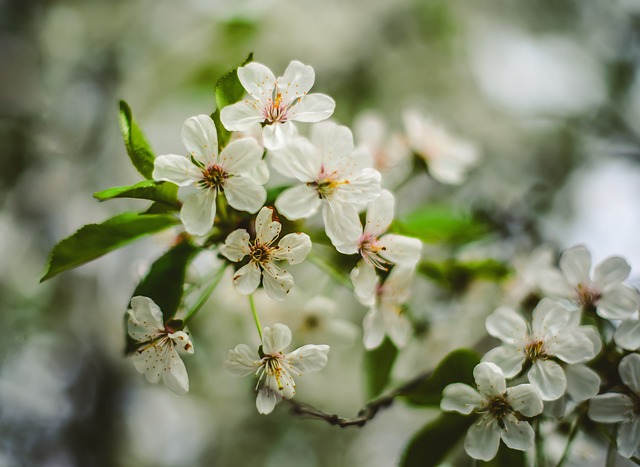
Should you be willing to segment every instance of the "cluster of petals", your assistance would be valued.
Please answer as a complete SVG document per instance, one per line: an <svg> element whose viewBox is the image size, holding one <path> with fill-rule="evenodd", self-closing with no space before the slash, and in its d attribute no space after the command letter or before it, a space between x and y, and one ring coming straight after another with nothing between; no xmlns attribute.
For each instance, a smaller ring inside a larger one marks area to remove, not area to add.
<svg viewBox="0 0 640 467"><path fill-rule="evenodd" d="M629 276L630 266L624 259L617 257L609 257L596 266L592 278L591 273L592 258L589 251L584 245L578 245L563 252L560 258L559 266L561 272L554 270L548 272L543 279L541 286L544 292L549 296L567 299L576 306L586 309L595 308L597 314L603 318L610 319L627 319L631 317L640 302L637 291L622 283Z"/></svg>
<svg viewBox="0 0 640 467"><path fill-rule="evenodd" d="M233 284L238 291L243 294L252 294L260 284L261 276L263 286L267 294L275 300L283 300L295 283L292 275L278 266L275 262L282 261L287 261L291 264L297 264L303 261L311 250L312 246L309 236L303 233L291 233L286 235L275 245L281 230L281 224L273 219L273 209L269 207L263 207L258 214L255 221L255 239L251 241L249 233L244 229L237 229L226 238L225 244L220 247L220 253L228 259L234 262L240 262L245 256L249 256L249 263L237 270L233 278Z"/></svg>
<svg viewBox="0 0 640 467"><path fill-rule="evenodd" d="M265 147L270 150L280 147L297 134L293 121L313 123L327 119L333 114L335 103L332 98L323 94L307 94L315 82L315 74L313 68L293 60L288 66L283 76L276 78L270 69L259 63L253 62L239 68L237 72L238 79L250 97L237 103L224 107L221 111L221 121L229 131L248 131L256 127L262 127L263 141Z"/></svg>
<svg viewBox="0 0 640 467"><path fill-rule="evenodd" d="M504 307L498 309L487 318L486 327L489 334L501 340L503 345L491 350L483 357L483 361L493 362L500 367L506 377L511 378L519 374L526 365L530 367L527 373L528 380L539 392L544 401L556 400L567 392L575 400L585 400L598 393L600 381L599 375L582 363L592 360L601 350L601 343L597 332L592 326L579 326L575 320L580 318L578 312L564 308L559 302L546 298L541 300L533 311L532 320L530 324L520 315L511 309Z"/></svg>
<svg viewBox="0 0 640 467"><path fill-rule="evenodd" d="M275 170L285 176L297 179L299 183L281 193L277 199L275 205L278 211L290 220L294 220L310 217L322 207L322 214L327 235L338 250L345 253L354 253L345 247L350 244L362 232L358 212L380 195L380 173L370 167L370 155L364 150L354 150L353 136L349 128L330 122L321 122L313 127L310 140L300 137L294 139L284 147L270 152L272 165Z"/></svg>
<svg viewBox="0 0 640 467"><path fill-rule="evenodd" d="M618 423L617 438L617 451L624 457L640 456L640 355L635 353L625 356L621 361L618 368L620 379L626 387L627 393L608 393L599 395L590 399L589 408L589 417L596 422L607 423Z"/></svg>
<svg viewBox="0 0 640 467"><path fill-rule="evenodd" d="M480 416L470 427L465 437L464 446L467 453L473 458L488 461L496 456L501 439L509 448L524 451L532 447L534 440L534 432L529 423L518 418L517 413L525 417L534 417L543 411L543 403L536 389L531 384L522 384L507 388L504 375L497 365L485 361L474 368L475 388L462 383L450 384L444 388L440 406L443 411L454 411L467 415L474 412Z"/></svg>
<svg viewBox="0 0 640 467"><path fill-rule="evenodd" d="M239 344L234 349L229 351L224 365L226 370L237 376L246 376L254 372L258 377L258 395L255 403L259 413L268 414L272 412L276 404L283 398L290 399L295 395L296 389L294 378L302 375L307 372L318 371L326 365L328 357L329 346L308 344L288 353L283 352L291 344L292 337L290 329L282 324L276 324L272 327L264 327L263 334L262 346L260 354L245 344Z"/></svg>
<svg viewBox="0 0 640 467"><path fill-rule="evenodd" d="M213 121L208 115L200 115L186 119L182 131L182 140L189 153L187 157L179 155L162 155L155 159L153 174L154 179L172 182L181 187L195 186L199 189L187 197L180 211L180 217L187 231L195 235L204 235L212 228L216 212L216 197L223 191L230 206L238 210L254 213L263 205L266 199L266 191L263 185L268 181L269 173L266 164L262 159L263 151L254 138L243 138L231 142L218 154L217 132Z"/></svg>
<svg viewBox="0 0 640 467"><path fill-rule="evenodd" d="M178 354L178 350L193 354L194 348L188 334L181 330L175 331L164 326L162 312L156 303L148 297L136 296L131 299L131 308L128 312L128 332L130 336L141 344L133 354L133 363L137 371L144 374L147 381L154 384L162 380L167 387L178 394L188 393L189 388L188 375L184 363Z"/></svg>

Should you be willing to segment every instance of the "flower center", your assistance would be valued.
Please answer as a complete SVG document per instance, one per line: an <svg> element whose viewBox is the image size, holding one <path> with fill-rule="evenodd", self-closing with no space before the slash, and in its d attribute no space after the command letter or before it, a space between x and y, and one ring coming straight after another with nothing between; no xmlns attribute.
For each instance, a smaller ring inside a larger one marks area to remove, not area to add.
<svg viewBox="0 0 640 467"><path fill-rule="evenodd" d="M268 103L263 110L263 115L265 119L265 124L282 123L287 122L287 112L288 108L282 104L282 94L279 92L277 86L274 90L274 95L273 99L269 99Z"/></svg>
<svg viewBox="0 0 640 467"><path fill-rule="evenodd" d="M320 321L318 317L314 315L310 315L305 318L303 325L305 329L313 330L318 328L320 324Z"/></svg>
<svg viewBox="0 0 640 467"><path fill-rule="evenodd" d="M254 244L250 245L250 251L249 255L252 261L261 264L265 264L270 261L271 251L272 249L265 245L256 241Z"/></svg>
<svg viewBox="0 0 640 467"><path fill-rule="evenodd" d="M513 411L506 397L506 393L502 394L493 396L486 400L484 407L484 409L490 413L495 419L500 420L507 415Z"/></svg>
<svg viewBox="0 0 640 467"><path fill-rule="evenodd" d="M202 171L202 178L199 182L200 186L204 188L211 188L216 189L219 191L223 191L223 186L226 179L229 178L229 174L221 167L213 163Z"/></svg>
<svg viewBox="0 0 640 467"><path fill-rule="evenodd" d="M525 354L528 360L532 362L537 360L544 359L548 358L543 340L537 339L526 344L525 349Z"/></svg>
<svg viewBox="0 0 640 467"><path fill-rule="evenodd" d="M281 390L283 389L283 385L281 381L284 370L281 365L281 361L284 357L280 352L275 354L270 354L266 355L263 359L263 366L267 374L273 376L278 384L278 388Z"/></svg>
<svg viewBox="0 0 640 467"><path fill-rule="evenodd" d="M388 270L388 265L392 264L391 262L384 259L378 253L386 250L386 247L380 245L377 238L372 236L369 234L363 234L360 240L358 249L362 257L370 266L386 271Z"/></svg>
<svg viewBox="0 0 640 467"><path fill-rule="evenodd" d="M583 308L591 308L596 306L599 301L602 297L602 294L598 291L581 283L577 285L578 299Z"/></svg>

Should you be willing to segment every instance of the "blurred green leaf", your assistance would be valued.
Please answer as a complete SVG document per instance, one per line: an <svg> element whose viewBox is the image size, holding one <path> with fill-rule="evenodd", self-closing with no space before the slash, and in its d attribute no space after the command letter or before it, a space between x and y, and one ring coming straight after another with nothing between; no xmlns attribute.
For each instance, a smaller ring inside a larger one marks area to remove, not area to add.
<svg viewBox="0 0 640 467"><path fill-rule="evenodd" d="M52 250L47 270L41 281L46 280L64 271L77 267L125 245L141 237L168 228L180 222L173 215L147 215L135 213L124 213L99 224L90 224L83 227L71 236L58 243Z"/></svg>
<svg viewBox="0 0 640 467"><path fill-rule="evenodd" d="M448 455L464 437L468 428L475 420L475 416L464 416L454 413L442 413L438 418L428 424L414 435L403 454L400 464L401 467L427 467L436 466L443 462Z"/></svg>
<svg viewBox="0 0 640 467"><path fill-rule="evenodd" d="M145 180L130 186L112 187L102 191L94 193L94 197L101 201L104 201L116 198L129 198L144 199L154 201L174 207L180 207L177 200L178 186L170 182L149 180Z"/></svg>
<svg viewBox="0 0 640 467"><path fill-rule="evenodd" d="M477 461L477 466L488 467L523 467L527 466L525 452L517 450L510 449L505 445L501 443L497 454L495 458L487 462L481 461Z"/></svg>
<svg viewBox="0 0 640 467"><path fill-rule="evenodd" d="M449 384L458 382L467 384L474 385L473 369L480 361L480 357L475 351L468 349L457 349L447 355L438 365L433 372L430 378L423 380L421 384L404 393L402 397L408 402L415 405L439 407L442 396L442 390Z"/></svg>
<svg viewBox="0 0 640 467"><path fill-rule="evenodd" d="M400 233L418 238L426 243L435 243L444 242L456 244L471 242L485 236L489 231L488 226L466 214L445 206L425 206L409 214L401 217L395 224L395 229Z"/></svg>
<svg viewBox="0 0 640 467"><path fill-rule="evenodd" d="M418 272L444 287L453 290L464 290L472 280L479 279L493 281L499 281L504 279L510 274L511 270L506 264L492 259L475 261L461 262L454 260L449 260L442 262L436 262L424 261L418 264Z"/></svg>
<svg viewBox="0 0 640 467"><path fill-rule="evenodd" d="M121 99L120 104L119 122L122 134L128 154L134 166L142 176L149 180L153 178L152 176L155 156L148 143L144 135L132 115L131 109L125 101Z"/></svg>
<svg viewBox="0 0 640 467"><path fill-rule="evenodd" d="M388 383L392 367L398 353L398 351L394 344L386 337L383 342L378 348L365 352L365 356L364 361L366 374L368 397L372 398L381 393Z"/></svg>

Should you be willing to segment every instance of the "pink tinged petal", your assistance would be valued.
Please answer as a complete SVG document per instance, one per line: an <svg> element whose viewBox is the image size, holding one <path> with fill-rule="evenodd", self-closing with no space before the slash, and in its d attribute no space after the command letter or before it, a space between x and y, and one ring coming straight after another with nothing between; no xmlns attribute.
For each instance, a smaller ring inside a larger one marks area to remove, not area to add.
<svg viewBox="0 0 640 467"><path fill-rule="evenodd" d="M306 185L299 185L288 189L279 195L275 203L276 210L290 220L294 220L309 217L315 213L322 203L316 191Z"/></svg>
<svg viewBox="0 0 640 467"><path fill-rule="evenodd" d="M513 345L507 344L490 350L482 357L482 361L495 363L496 365L500 367L506 377L511 378L515 376L520 372L525 361L525 354Z"/></svg>
<svg viewBox="0 0 640 467"><path fill-rule="evenodd" d="M237 229L227 236L225 240L225 244L221 246L219 250L221 254L231 261L238 262L245 256L250 253L249 243L250 241L250 236L246 230L242 229Z"/></svg>
<svg viewBox="0 0 640 467"><path fill-rule="evenodd" d="M244 377L256 371L260 363L256 358L258 355L255 350L244 344L238 344L233 350L229 350L224 365L224 369L235 376Z"/></svg>
<svg viewBox="0 0 640 467"><path fill-rule="evenodd" d="M596 422L607 423L617 423L627 420L633 413L634 404L631 398L625 395L617 393L608 393L593 397L589 401L589 409L588 413L590 418Z"/></svg>
<svg viewBox="0 0 640 467"><path fill-rule="evenodd" d="M180 218L186 229L191 235L205 235L210 231L213 225L216 211L216 190L210 189L205 189L192 194L187 197L180 211Z"/></svg>
<svg viewBox="0 0 640 467"><path fill-rule="evenodd" d="M500 307L487 317L486 322L486 328L488 333L492 336L501 340L505 343L513 344L521 342L528 334L527 323L520 315L510 308Z"/></svg>
<svg viewBox="0 0 640 467"><path fill-rule="evenodd" d="M222 151L219 156L219 165L224 168L225 172L232 175L243 175L252 170L254 166L262 161L263 150L255 139L251 138L242 138L229 143Z"/></svg>
<svg viewBox="0 0 640 467"><path fill-rule="evenodd" d="M315 74L313 68L296 60L290 62L285 71L283 76L277 79L278 88L282 94L283 102L288 103L299 97L306 95L313 85L315 80Z"/></svg>
<svg viewBox="0 0 640 467"><path fill-rule="evenodd" d="M344 159L352 153L354 148L353 136L350 129L347 127L329 121L320 123L314 126L311 133L311 142L319 151L326 170L331 173L344 163L347 163Z"/></svg>
<svg viewBox="0 0 640 467"><path fill-rule="evenodd" d="M148 297L140 296L136 296L131 299L131 309L128 314L128 333L134 339L140 342L148 342L156 338L164 329L164 324L162 312L156 303Z"/></svg>
<svg viewBox="0 0 640 467"><path fill-rule="evenodd" d="M285 235L279 242L277 248L273 254L275 260L285 260L289 262L289 264L298 264L305 260L312 248L312 244L309 236L304 233L293 233Z"/></svg>
<svg viewBox="0 0 640 467"><path fill-rule="evenodd" d="M163 155L157 157L154 162L154 169L152 175L154 180L168 181L182 187L191 185L202 179L202 173L200 169L184 156L174 155Z"/></svg>
<svg viewBox="0 0 640 467"><path fill-rule="evenodd" d="M233 285L240 294L248 295L255 292L260 283L261 274L259 266L253 262L251 262L237 270L233 278Z"/></svg>
<svg viewBox="0 0 640 467"><path fill-rule="evenodd" d="M256 407L259 413L267 415L271 413L275 407L275 405L283 398L267 386L260 388L256 401Z"/></svg>
<svg viewBox="0 0 640 467"><path fill-rule="evenodd" d="M627 321L622 321L614 333L613 337L617 345L622 348L628 350L635 350L640 348L640 320L625 320Z"/></svg>
<svg viewBox="0 0 640 467"><path fill-rule="evenodd" d="M385 323L381 314L375 306L370 308L363 321L363 344L367 350L371 350L380 346L385 336Z"/></svg>
<svg viewBox="0 0 640 467"><path fill-rule="evenodd" d="M626 458L632 457L640 445L640 417L635 417L625 422L624 422L618 427L617 444L617 449L620 455Z"/></svg>
<svg viewBox="0 0 640 467"><path fill-rule="evenodd" d="M518 421L512 413L503 418L504 428L501 433L501 437L503 441L509 448L522 451L525 451L532 447L534 442L534 430L527 421Z"/></svg>
<svg viewBox="0 0 640 467"><path fill-rule="evenodd" d="M168 337L172 340L174 345L179 349L190 354L194 354L194 347L189 335L183 331L176 331L178 332L168 334Z"/></svg>
<svg viewBox="0 0 640 467"><path fill-rule="evenodd" d="M165 370L163 373L163 382L168 388L177 394L186 394L189 389L189 382L187 370L182 360L175 349L171 349L165 363Z"/></svg>
<svg viewBox="0 0 640 467"><path fill-rule="evenodd" d="M543 298L534 309L532 315L532 331L534 336L541 337L557 334L569 324L572 312L563 307L560 303L549 298Z"/></svg>
<svg viewBox="0 0 640 467"><path fill-rule="evenodd" d="M577 364L579 365L570 365L564 369L567 381L567 392L572 399L576 401L582 401L590 399L598 394L600 387L600 377L595 371L585 365Z"/></svg>
<svg viewBox="0 0 640 467"><path fill-rule="evenodd" d="M485 415L473 424L467 432L464 443L464 448L468 455L475 459L488 461L494 458L498 451L502 429L498 425L497 421L489 415Z"/></svg>
<svg viewBox="0 0 640 467"><path fill-rule="evenodd" d="M583 361L591 360L596 354L593 343L586 335L577 330L567 330L555 337L554 339L547 341L547 354L555 356L567 363L571 364Z"/></svg>
<svg viewBox="0 0 640 467"><path fill-rule="evenodd" d="M220 112L220 119L224 127L230 131L247 131L256 125L265 120L265 118L261 111L261 107L259 103L246 99L222 108Z"/></svg>
<svg viewBox="0 0 640 467"><path fill-rule="evenodd" d="M269 68L257 62L252 62L244 66L238 68L237 74L240 82L250 96L263 103L266 102L273 97L273 90L275 86L276 78Z"/></svg>
<svg viewBox="0 0 640 467"><path fill-rule="evenodd" d="M301 347L290 353L285 356L286 361L292 371L299 376L302 376L304 373L317 371L325 367L328 360L329 345L315 345L309 344Z"/></svg>
<svg viewBox="0 0 640 467"><path fill-rule="evenodd" d="M336 105L334 100L325 94L315 93L313 94L309 94L304 97L296 104L291 108L288 114L288 118L294 121L309 123L314 123L319 122L328 118L333 114Z"/></svg>
<svg viewBox="0 0 640 467"><path fill-rule="evenodd" d="M291 331L285 324L278 323L270 327L265 327L263 331L263 352L267 355L273 355L282 351L291 343L292 337Z"/></svg>
<svg viewBox="0 0 640 467"><path fill-rule="evenodd" d="M270 151L270 161L273 168L282 175L293 178L305 183L314 181L321 171L322 163L321 157L317 149L305 138L296 138L283 147Z"/></svg>
<svg viewBox="0 0 640 467"><path fill-rule="evenodd" d="M541 414L544 407L543 402L537 390L530 384L521 384L508 388L506 391L506 397L509 403L514 410L519 412L526 417L532 417Z"/></svg>
<svg viewBox="0 0 640 467"><path fill-rule="evenodd" d="M623 383L634 392L640 396L640 354L629 354L622 359L619 365L619 374Z"/></svg>
<svg viewBox="0 0 640 467"><path fill-rule="evenodd" d="M594 283L599 290L605 291L610 286L620 283L626 279L631 271L631 267L623 258L617 257L609 257L602 262L595 268L594 275Z"/></svg>
<svg viewBox="0 0 640 467"><path fill-rule="evenodd" d="M564 251L561 256L559 264L561 269L569 283L573 286L577 286L579 284L590 284L591 255L587 248L581 245L579 245Z"/></svg>
<svg viewBox="0 0 640 467"><path fill-rule="evenodd" d="M370 202L376 199L380 194L380 188L381 176L379 172L373 169L367 168L357 174L352 176L343 184L339 185L333 195L333 198L337 201L352 204L355 209L359 210L365 207Z"/></svg>
<svg viewBox="0 0 640 467"><path fill-rule="evenodd" d="M358 235L361 231L360 219L356 210L351 204L327 201L324 204L322 212L326 233L334 246L341 246L341 250L345 250L344 245L350 245L352 239Z"/></svg>
<svg viewBox="0 0 640 467"><path fill-rule="evenodd" d="M376 295L376 291L380 281L376 273L375 269L368 265L364 260L360 260L350 274L351 281L354 287L354 292L358 300L362 305L371 306L375 303Z"/></svg>
<svg viewBox="0 0 640 467"><path fill-rule="evenodd" d="M638 292L634 289L622 284L618 284L610 286L597 305L597 314L603 318L612 319L629 319L633 314L637 308L639 303L639 299Z"/></svg>
<svg viewBox="0 0 640 467"><path fill-rule="evenodd" d="M500 395L506 391L506 385L505 378L500 368L495 364L488 362L483 362L475 366L473 371L475 382L479 392L485 396Z"/></svg>
<svg viewBox="0 0 640 467"><path fill-rule="evenodd" d="M257 212L264 204L267 196L266 190L262 185L256 184L251 178L240 176L236 176L230 178L225 181L225 194L229 205L235 209L248 212L252 214Z"/></svg>
<svg viewBox="0 0 640 467"><path fill-rule="evenodd" d="M182 130L182 141L192 157L206 166L213 163L218 152L218 147L217 134L214 122L208 115L199 115L185 120Z"/></svg>
<svg viewBox="0 0 640 467"><path fill-rule="evenodd" d="M266 126L263 129L263 143L265 148L269 150L274 150L283 147L296 137L298 133L295 125L291 122L285 122L281 123L277 122Z"/></svg>
<svg viewBox="0 0 640 467"><path fill-rule="evenodd" d="M395 202L393 195L387 190L382 190L379 197L370 203L367 208L366 221L364 228L364 232L376 238L383 234L387 230L394 218Z"/></svg>
<svg viewBox="0 0 640 467"><path fill-rule="evenodd" d="M397 264L401 264L413 266L419 262L422 249L422 243L417 239L394 234L387 234L380 238L378 243L384 248L380 253L383 258Z"/></svg>
<svg viewBox="0 0 640 467"><path fill-rule="evenodd" d="M263 278L263 286L268 296L273 299L280 301L284 300L291 289L294 285L294 281L293 277L290 273L279 268L272 263L263 264L264 271Z"/></svg>
<svg viewBox="0 0 640 467"><path fill-rule="evenodd" d="M483 397L474 389L470 386L462 383L453 383L455 384L450 384L444 388L440 405L441 410L446 411L455 411L467 415L471 413L476 408L480 407L483 401Z"/></svg>
<svg viewBox="0 0 640 467"><path fill-rule="evenodd" d="M270 244L279 234L281 229L281 225L278 221L273 221L273 208L267 207L263 207L258 214L255 221L256 239L263 244Z"/></svg>
<svg viewBox="0 0 640 467"><path fill-rule="evenodd" d="M539 392L542 400L553 400L557 399L563 395L567 387L566 378L563 370L560 365L550 360L539 360L534 362L527 376L530 382Z"/></svg>

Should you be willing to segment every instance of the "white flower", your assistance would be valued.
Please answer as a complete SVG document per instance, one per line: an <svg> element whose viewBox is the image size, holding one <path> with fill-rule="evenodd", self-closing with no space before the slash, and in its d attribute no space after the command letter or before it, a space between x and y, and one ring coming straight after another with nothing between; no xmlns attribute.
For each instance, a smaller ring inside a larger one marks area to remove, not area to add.
<svg viewBox="0 0 640 467"><path fill-rule="evenodd" d="M473 458L487 461L495 457L499 447L500 439L511 449L525 451L533 446L534 432L529 423L518 419L515 412L518 412L525 417L532 417L540 414L543 409L543 403L538 393L531 384L523 384L507 388L505 378L500 368L492 363L484 362L474 367L474 376L477 390L466 384L456 383L446 386L443 391L443 396L440 406L443 411L456 411L466 415L475 412L481 416L469 429L465 438L464 446L467 453Z"/></svg>
<svg viewBox="0 0 640 467"><path fill-rule="evenodd" d="M165 326L161 310L154 301L147 297L137 296L131 299L131 305L132 309L128 310L128 332L131 337L142 344L135 352L133 356L133 363L138 372L144 373L148 382L155 384L161 379L168 388L179 394L187 393L189 389L188 375L185 366L178 353L179 349L193 354L194 349L189 336L183 330L175 331Z"/></svg>
<svg viewBox="0 0 640 467"><path fill-rule="evenodd" d="M304 138L296 138L287 145L271 153L272 167L283 175L295 178L301 183L282 192L275 203L278 210L289 219L294 220L311 216L322 206L322 211L326 232L335 247L340 251L347 254L356 253L353 249L344 250L344 245L353 241L362 232L358 212L365 208L367 204L379 196L381 176L377 171L369 167L370 158L367 152L354 150L352 133L347 127L339 126L332 122L323 122L313 127L310 141Z"/></svg>
<svg viewBox="0 0 640 467"><path fill-rule="evenodd" d="M530 325L516 311L503 307L498 309L487 318L486 327L489 334L503 341L504 345L491 350L483 357L483 361L488 361L497 364L509 379L520 373L525 363L532 365L527 374L529 382L540 392L542 400L554 400L560 398L567 389L567 370L553 359L557 359L568 364L582 363L595 357L601 347L597 331L589 326L577 326L573 321L573 315L579 315L564 308L549 298L542 299L533 311L532 321Z"/></svg>
<svg viewBox="0 0 640 467"><path fill-rule="evenodd" d="M323 368L327 362L329 345L305 345L289 353L284 354L284 350L290 343L292 338L290 329L282 324L276 324L271 328L267 327L263 329L262 358L246 344L239 344L234 349L229 351L224 366L226 370L237 376L246 376L255 372L259 379L258 382L259 392L255 403L260 414L268 414L272 412L275 406L282 398L291 399L295 394L295 383L293 376L301 376L306 372L317 371Z"/></svg>
<svg viewBox="0 0 640 467"><path fill-rule="evenodd" d="M409 147L418 155L426 161L430 175L440 182L448 184L462 184L470 168L476 164L479 158L478 152L472 145L449 134L446 130L418 112L413 110L408 110L403 115L404 124Z"/></svg>
<svg viewBox="0 0 640 467"><path fill-rule="evenodd" d="M620 347L627 350L636 350L640 348L640 320L636 319L629 319L621 322L615 331L613 337L616 344Z"/></svg>
<svg viewBox="0 0 640 467"><path fill-rule="evenodd" d="M153 178L172 182L182 187L195 185L200 189L187 197L180 211L180 217L187 231L195 235L204 235L212 228L216 211L216 197L219 192L224 192L229 205L238 210L256 213L266 200L266 191L263 185L267 182L269 175L266 164L262 159L263 151L254 138L239 139L230 143L218 154L217 133L213 122L208 115L200 115L186 120L182 130L182 140L189 153L189 157L177 155L162 155L155 159Z"/></svg>
<svg viewBox="0 0 640 467"><path fill-rule="evenodd" d="M617 448L620 455L629 458L639 451L640 445L640 354L629 354L622 359L618 368L620 377L622 381L628 390L628 394L618 393L607 393L591 398L589 406L589 415L592 420L603 423L620 423L617 433Z"/></svg>
<svg viewBox="0 0 640 467"><path fill-rule="evenodd" d="M250 242L250 234L244 229L238 229L231 233L220 248L220 253L231 261L238 262L248 255L250 259L248 264L237 270L233 278L233 284L238 291L243 294L252 294L260 284L261 275L263 279L263 286L270 297L276 300L283 300L294 284L294 279L290 273L281 269L274 262L287 260L291 264L297 264L303 261L311 250L312 246L309 236L303 233L291 233L283 237L276 246L272 246L280 234L281 224L273 219L273 210L269 207L265 207L260 210L255 222L256 239Z"/></svg>
<svg viewBox="0 0 640 467"><path fill-rule="evenodd" d="M586 247L579 245L564 251L560 259L560 264L561 275L557 270L547 274L541 286L544 292L551 296L569 299L572 303L585 309L595 308L597 314L603 318L610 319L629 319L638 306L639 302L638 292L622 283L629 275L630 267L624 259L617 257L609 257L596 266L592 280L590 273L591 267L591 255Z"/></svg>
<svg viewBox="0 0 640 467"><path fill-rule="evenodd" d="M238 78L250 97L221 109L221 121L229 131L245 131L259 124L263 127L263 140L266 149L274 149L281 146L297 132L292 122L318 122L332 116L336 104L333 99L323 94L307 94L316 79L313 68L293 60L287 68L283 76L276 79L270 69L259 63L253 62L237 69Z"/></svg>

